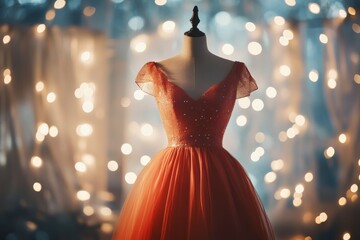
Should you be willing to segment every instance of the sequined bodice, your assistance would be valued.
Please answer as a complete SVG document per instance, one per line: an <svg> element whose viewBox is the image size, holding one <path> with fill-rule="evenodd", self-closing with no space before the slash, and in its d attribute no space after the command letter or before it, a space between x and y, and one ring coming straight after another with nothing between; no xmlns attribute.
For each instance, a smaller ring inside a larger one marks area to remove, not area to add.
<svg viewBox="0 0 360 240"><path fill-rule="evenodd" d="M240 62L234 62L233 66L225 78L217 83L210 86L198 99L194 99L187 94L184 90L175 84L169 81L166 75L156 62L149 62L142 68L137 77L136 82L144 91L154 96L156 100L161 117L167 136L169 146L222 146L222 142L223 136L234 106L235 100L237 98L249 95L249 93L257 88L255 81L252 78L244 64Z"/></svg>

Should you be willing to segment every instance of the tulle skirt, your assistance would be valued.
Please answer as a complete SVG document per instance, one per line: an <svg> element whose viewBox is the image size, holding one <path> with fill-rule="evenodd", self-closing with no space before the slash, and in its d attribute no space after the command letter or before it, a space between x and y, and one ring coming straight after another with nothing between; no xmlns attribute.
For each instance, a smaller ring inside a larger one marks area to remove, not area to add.
<svg viewBox="0 0 360 240"><path fill-rule="evenodd" d="M237 239L252 240L261 240L274 239L272 228L256 192L243 168L239 163L228 151L221 147L167 147L156 154L148 165L142 171L124 203L113 237L114 240L160 239L165 240Z"/></svg>

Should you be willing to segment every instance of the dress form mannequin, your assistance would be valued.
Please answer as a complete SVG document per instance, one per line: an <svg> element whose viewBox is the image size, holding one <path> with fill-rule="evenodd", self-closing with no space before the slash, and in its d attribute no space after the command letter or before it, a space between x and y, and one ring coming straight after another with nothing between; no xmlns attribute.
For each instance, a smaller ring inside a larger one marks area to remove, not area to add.
<svg viewBox="0 0 360 240"><path fill-rule="evenodd" d="M224 79L231 69L234 63L234 62L217 56L209 51L207 47L206 35L196 28L199 21L197 15L197 8L195 5L194 10L194 14L190 21L192 22L193 26L190 31L185 33L183 39L183 45L179 54L167 59L157 62L166 74L170 81L182 88L188 95L195 99L199 97L211 86Z"/></svg>

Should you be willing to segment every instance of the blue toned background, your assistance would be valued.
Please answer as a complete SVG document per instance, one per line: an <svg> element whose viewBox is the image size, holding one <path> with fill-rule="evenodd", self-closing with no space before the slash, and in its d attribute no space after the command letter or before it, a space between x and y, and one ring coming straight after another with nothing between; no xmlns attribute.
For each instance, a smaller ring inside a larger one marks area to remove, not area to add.
<svg viewBox="0 0 360 240"><path fill-rule="evenodd" d="M260 88L250 96L237 101L224 138L224 147L240 161L247 171L261 198L274 228L278 240L305 240L360 239L360 206L358 197L360 177L360 2L356 0L324 0L320 1L296 0L226 0L222 1L132 0L0 0L0 239L12 240L21 239L110 239L124 199L139 173L155 153L166 146L166 138L154 99L138 89L134 81L137 71L148 61L156 61L173 56L181 49L183 33L191 27L189 20L195 4L199 7L200 29L206 33L209 51L225 58L245 62Z"/></svg>

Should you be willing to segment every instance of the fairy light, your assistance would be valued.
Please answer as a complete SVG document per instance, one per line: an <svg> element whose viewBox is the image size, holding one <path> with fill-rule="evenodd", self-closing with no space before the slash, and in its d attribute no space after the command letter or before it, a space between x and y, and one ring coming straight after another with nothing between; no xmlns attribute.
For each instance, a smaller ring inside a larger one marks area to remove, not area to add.
<svg viewBox="0 0 360 240"><path fill-rule="evenodd" d="M252 103L252 107L254 110L255 111L259 111L263 110L264 106L264 102L260 99L254 99Z"/></svg>
<svg viewBox="0 0 360 240"><path fill-rule="evenodd" d="M330 146L330 147L327 148L324 152L324 156L328 159L333 157L335 153L335 149L334 148Z"/></svg>
<svg viewBox="0 0 360 240"><path fill-rule="evenodd" d="M277 92L275 88L273 87L268 87L266 90L266 95L270 98L275 98L277 94Z"/></svg>
<svg viewBox="0 0 360 240"><path fill-rule="evenodd" d="M317 3L309 3L308 6L309 11L314 14L319 14L320 12L320 5Z"/></svg>
<svg viewBox="0 0 360 240"><path fill-rule="evenodd" d="M49 127L47 123L41 123L38 127L38 132L45 136L49 133Z"/></svg>
<svg viewBox="0 0 360 240"><path fill-rule="evenodd" d="M305 123L305 117L302 115L297 115L295 119L295 123L299 126L303 126Z"/></svg>
<svg viewBox="0 0 360 240"><path fill-rule="evenodd" d="M36 29L37 33L43 33L46 29L46 25L44 24L39 24Z"/></svg>
<svg viewBox="0 0 360 240"><path fill-rule="evenodd" d="M153 133L153 129L152 125L151 125L147 123L143 124L142 123L141 129L140 127L141 133L145 136L151 136Z"/></svg>
<svg viewBox="0 0 360 240"><path fill-rule="evenodd" d="M87 171L87 169L86 165L82 162L76 162L75 164L75 168L77 171L82 173Z"/></svg>
<svg viewBox="0 0 360 240"><path fill-rule="evenodd" d="M50 21L54 19L56 15L55 10L51 9L47 11L45 17L47 21Z"/></svg>
<svg viewBox="0 0 360 240"><path fill-rule="evenodd" d="M93 207L89 206L85 206L83 209L83 213L87 216L90 216L94 214L94 212L95 212Z"/></svg>
<svg viewBox="0 0 360 240"><path fill-rule="evenodd" d="M284 161L281 159L276 159L278 160L273 160L271 163L271 167L273 171L277 171L282 169L284 166Z"/></svg>
<svg viewBox="0 0 360 240"><path fill-rule="evenodd" d="M360 25L356 23L353 23L352 25L352 29L355 33L359 34L360 32Z"/></svg>
<svg viewBox="0 0 360 240"><path fill-rule="evenodd" d="M112 212L112 211L109 207L103 206L99 209L101 215L106 216L111 216Z"/></svg>
<svg viewBox="0 0 360 240"><path fill-rule="evenodd" d="M289 76L291 74L291 70L289 66L287 65L281 65L279 69L282 76L283 75L285 77Z"/></svg>
<svg viewBox="0 0 360 240"><path fill-rule="evenodd" d="M281 16L275 16L274 19L275 24L276 24L280 26L281 26L285 24L285 19Z"/></svg>
<svg viewBox="0 0 360 240"><path fill-rule="evenodd" d="M322 34L319 35L319 39L321 43L322 42L324 44L328 43L328 39L327 35L322 33Z"/></svg>
<svg viewBox="0 0 360 240"><path fill-rule="evenodd" d="M146 92L145 94L142 90L138 89L134 91L134 96L133 94L134 98L134 99L138 100L142 100L146 94Z"/></svg>
<svg viewBox="0 0 360 240"><path fill-rule="evenodd" d="M43 88L45 87L43 82L42 81L38 81L35 86L35 87L36 92L40 92L45 89Z"/></svg>
<svg viewBox="0 0 360 240"><path fill-rule="evenodd" d="M314 70L314 69L310 71L309 74L309 79L313 82L317 82L318 80L319 75L318 74L317 70Z"/></svg>
<svg viewBox="0 0 360 240"><path fill-rule="evenodd" d="M246 109L250 107L251 103L250 99L248 98L250 97L245 97L243 98L237 100L239 101L237 101L240 108Z"/></svg>
<svg viewBox="0 0 360 240"><path fill-rule="evenodd" d="M96 8L91 6L86 6L83 11L84 16L89 17L93 16L95 14L96 10Z"/></svg>
<svg viewBox="0 0 360 240"><path fill-rule="evenodd" d="M146 166L151 160L150 156L146 155L143 155L140 159L140 161L141 165Z"/></svg>
<svg viewBox="0 0 360 240"><path fill-rule="evenodd" d="M344 9L340 9L338 13L339 17L342 18L346 18L347 17L347 13Z"/></svg>
<svg viewBox="0 0 360 240"><path fill-rule="evenodd" d="M275 181L277 177L276 173L272 172L268 172L264 177L264 181L267 183L271 183Z"/></svg>
<svg viewBox="0 0 360 240"><path fill-rule="evenodd" d="M118 163L114 160L110 160L107 165L108 169L113 172L117 171L119 166L118 167Z"/></svg>
<svg viewBox="0 0 360 240"><path fill-rule="evenodd" d="M125 181L129 184L134 184L137 178L137 175L133 172L127 172L125 175Z"/></svg>
<svg viewBox="0 0 360 240"><path fill-rule="evenodd" d="M82 137L86 137L90 136L93 132L93 128L91 124L87 123L82 123L84 124L79 124L76 129L76 132L78 136Z"/></svg>
<svg viewBox="0 0 360 240"><path fill-rule="evenodd" d="M278 135L278 139L282 142L285 142L287 139L287 133L285 131L281 131Z"/></svg>
<svg viewBox="0 0 360 240"><path fill-rule="evenodd" d="M248 45L248 50L250 54L255 55L259 55L262 51L262 47L260 43L253 41L254 42L250 42Z"/></svg>
<svg viewBox="0 0 360 240"><path fill-rule="evenodd" d="M286 37L282 36L279 38L279 43L284 46L288 46L289 45L289 41Z"/></svg>
<svg viewBox="0 0 360 240"><path fill-rule="evenodd" d="M320 220L321 222L325 222L328 218L327 214L325 212L321 212L319 215Z"/></svg>
<svg viewBox="0 0 360 240"><path fill-rule="evenodd" d="M265 137L264 133L260 132L257 132L255 136L255 138L256 142L260 143L264 142L265 138Z"/></svg>
<svg viewBox="0 0 360 240"><path fill-rule="evenodd" d="M123 143L121 147L121 151L124 155L128 155L131 154L132 150L132 146L128 143L124 143L124 145Z"/></svg>
<svg viewBox="0 0 360 240"><path fill-rule="evenodd" d="M291 193L289 189L287 188L283 188L280 192L281 199L282 198L287 199L287 197L288 199Z"/></svg>
<svg viewBox="0 0 360 240"><path fill-rule="evenodd" d="M294 35L292 31L288 29L285 29L283 32L283 36L288 40L292 40L294 37Z"/></svg>
<svg viewBox="0 0 360 240"><path fill-rule="evenodd" d="M94 109L94 103L91 101L85 101L82 105L82 109L85 113L89 113L93 111Z"/></svg>
<svg viewBox="0 0 360 240"><path fill-rule="evenodd" d="M245 25L246 30L250 32L254 32L256 29L256 25L252 22L247 22Z"/></svg>
<svg viewBox="0 0 360 240"><path fill-rule="evenodd" d="M6 75L4 78L4 84L9 84L10 83L12 79L11 75Z"/></svg>
<svg viewBox="0 0 360 240"><path fill-rule="evenodd" d="M33 187L34 191L39 192L42 190L42 186L39 182L35 182L33 185Z"/></svg>
<svg viewBox="0 0 360 240"><path fill-rule="evenodd" d="M332 79L328 79L327 84L330 89L332 89L336 88L337 82L336 84L336 80L331 78Z"/></svg>
<svg viewBox="0 0 360 240"><path fill-rule="evenodd" d="M348 240L352 237L351 236L349 232L345 232L343 235L343 240Z"/></svg>
<svg viewBox="0 0 360 240"><path fill-rule="evenodd" d="M351 15L355 16L356 15L356 11L355 8L351 7L348 7L348 13Z"/></svg>
<svg viewBox="0 0 360 240"><path fill-rule="evenodd" d="M296 0L285 0L285 2L287 5L292 7L296 5Z"/></svg>
<svg viewBox="0 0 360 240"><path fill-rule="evenodd" d="M41 158L37 156L33 156L31 159L31 165L36 168L40 168L43 164L43 162Z"/></svg>
<svg viewBox="0 0 360 240"><path fill-rule="evenodd" d="M311 172L307 172L304 177L305 181L307 182L311 182L313 179L313 174Z"/></svg>
<svg viewBox="0 0 360 240"><path fill-rule="evenodd" d="M56 9L60 9L64 8L64 7L66 4L67 3L63 0L56 0L54 4L54 8Z"/></svg>
<svg viewBox="0 0 360 240"><path fill-rule="evenodd" d="M176 27L176 23L173 21L169 20L167 21L166 21L162 24L162 28L163 32L167 33L169 34L174 32Z"/></svg>
<svg viewBox="0 0 360 240"><path fill-rule="evenodd" d="M341 197L338 201L339 206L343 206L346 205L347 201L345 197Z"/></svg>
<svg viewBox="0 0 360 240"><path fill-rule="evenodd" d="M88 63L92 62L93 56L93 54L89 51L85 51L81 53L80 58L83 63Z"/></svg>
<svg viewBox="0 0 360 240"><path fill-rule="evenodd" d="M344 144L347 140L347 138L346 134L342 133L343 134L340 134L338 138L339 142Z"/></svg>
<svg viewBox="0 0 360 240"><path fill-rule="evenodd" d="M221 11L217 13L216 13L214 18L217 25L222 26L226 26L230 24L232 20L232 18L230 14L226 11Z"/></svg>
<svg viewBox="0 0 360 240"><path fill-rule="evenodd" d="M76 195L79 200L81 201L85 201L89 200L91 196L89 192L84 190L79 190Z"/></svg>
<svg viewBox="0 0 360 240"><path fill-rule="evenodd" d="M156 0L154 1L156 5L161 6L165 5L167 2L167 0Z"/></svg>
<svg viewBox="0 0 360 240"><path fill-rule="evenodd" d="M354 78L355 83L360 84L360 74L356 74L355 73Z"/></svg>
<svg viewBox="0 0 360 240"><path fill-rule="evenodd" d="M304 191L304 186L301 184L297 184L295 188L295 192L298 193L303 193Z"/></svg>
<svg viewBox="0 0 360 240"><path fill-rule="evenodd" d="M3 44L7 44L11 41L11 37L9 35L5 35L3 38Z"/></svg>
<svg viewBox="0 0 360 240"><path fill-rule="evenodd" d="M243 115L241 115L237 117L236 120L236 124L241 127L246 125L247 121L247 117Z"/></svg>
<svg viewBox="0 0 360 240"><path fill-rule="evenodd" d="M301 198L297 198L293 199L293 204L296 208L297 207L301 206L302 202Z"/></svg>
<svg viewBox="0 0 360 240"><path fill-rule="evenodd" d="M356 193L358 190L358 185L356 184L352 184L351 188L350 186L350 191L354 193Z"/></svg>
<svg viewBox="0 0 360 240"><path fill-rule="evenodd" d="M234 50L234 48L231 44L227 43L222 46L222 51L225 55L229 55L233 54Z"/></svg>
<svg viewBox="0 0 360 240"><path fill-rule="evenodd" d="M47 94L47 100L49 103L53 103L56 99L56 94L53 92L51 92Z"/></svg>

